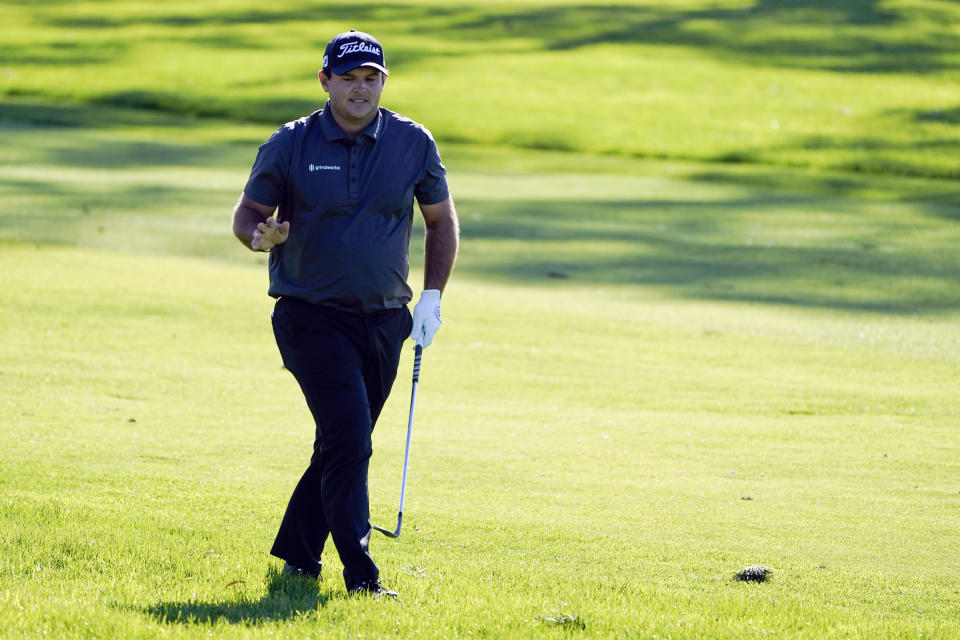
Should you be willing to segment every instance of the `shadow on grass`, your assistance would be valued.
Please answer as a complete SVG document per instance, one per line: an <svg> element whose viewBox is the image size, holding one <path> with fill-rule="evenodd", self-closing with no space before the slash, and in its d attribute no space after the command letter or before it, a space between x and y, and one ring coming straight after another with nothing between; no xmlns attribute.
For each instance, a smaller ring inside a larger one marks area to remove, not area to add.
<svg viewBox="0 0 960 640"><path fill-rule="evenodd" d="M389 50L388 65L400 72L428 61L441 50L444 57L572 51L599 45L621 45L621 57L653 54L666 60L679 49L746 67L880 74L930 74L960 70L960 33L949 27L960 20L958 3L889 3L878 0L811 1L757 0L738 6L720 6L703 3L606 4L585 2L563 6L520 3L489 6L479 2L439 7L416 2L358 5L343 2L249 7L220 5L199 12L158 4L147 13L120 5L107 11L70 13L38 8L32 19L50 30L29 46L0 43L0 56L12 71L40 65L59 68L108 66L150 40L152 45L176 43L180 50L250 51L251 29L284 33L286 24L299 24L305 15L315 14L331 21L361 25L381 36ZM274 94L260 77L264 91L224 91L182 90L172 86L114 87L83 99L99 105L280 125L320 108L325 98L319 93L315 100ZM960 174L950 154L957 146L956 139L932 153L920 143L905 149L884 143L880 134L877 140L841 139L842 149L831 149L830 140L814 136L788 140L784 147L728 149L707 160L734 163L763 163L765 153L799 152L799 158L849 151L853 158L830 168L850 171L956 179ZM926 126L957 126L958 116L949 96L904 116ZM576 151L566 137L533 132L523 137L512 133L504 143L523 148ZM290 35L289 49L320 54L329 34ZM434 45L424 48L418 35L429 32ZM17 116L25 119L50 117L42 112ZM76 30L88 31L81 39L72 35ZM169 28L157 30L137 28L158 25Z"/></svg>
<svg viewBox="0 0 960 640"><path fill-rule="evenodd" d="M256 24L273 25L299 22L314 9L326 20L365 25L380 32L430 33L432 38L450 41L444 55L456 55L460 41L490 42L494 50L502 39L537 38L545 49L568 50L601 43L641 44L690 47L750 64L857 72L929 72L958 68L960 61L954 54L960 47L960 35L946 27L956 21L960 12L949 3L924 6L894 5L876 0L813 0L806 2L785 2L781 0L758 0L751 5L731 7L699 6L600 4L548 6L430 6L415 2L388 4L319 3L271 8L223 8L185 14L173 7L163 12L159 6L148 16L117 11L109 15L65 15L61 12L40 12L36 21L59 28L101 30L107 35L136 24L158 24L176 27L216 26L222 34L212 41L206 33L196 36L201 44L240 48L247 41L230 37L230 30ZM20 56L30 55L36 64L63 56L58 46L32 52L0 49L11 65L22 62ZM412 45L392 48L393 62L419 60L425 54ZM316 46L322 50L326 37L318 34ZM124 43L107 38L114 47Z"/></svg>
<svg viewBox="0 0 960 640"><path fill-rule="evenodd" d="M554 279L598 285L647 285L689 298L834 309L872 313L917 314L960 310L960 259L953 248L960 239L960 227L943 214L945 207L912 202L896 213L885 210L886 204L759 192L742 198L703 200L545 201L461 202L463 249L458 269L505 281L546 281Z"/></svg>
<svg viewBox="0 0 960 640"><path fill-rule="evenodd" d="M106 115L98 107L89 105L52 105L20 100L12 103L0 103L0 133L6 144L6 151L18 153L18 164L47 165L60 168L73 167L88 169L147 169L157 167L192 167L209 168L251 165L261 140L239 140L228 144L192 143L181 139L168 141L149 137L99 135L116 128L145 126L154 129L175 128L178 134L209 125L209 121L142 110L109 108ZM56 172L35 174L34 180L49 182L48 188L55 191ZM266 138L273 129L264 126L262 138ZM109 123L102 127L97 121L106 117ZM5 155L0 151L0 164Z"/></svg>
<svg viewBox="0 0 960 640"><path fill-rule="evenodd" d="M870 173L800 171L754 165L729 166L705 165L702 169L686 176L691 181L727 185L735 184L766 191L780 192L787 191L825 197L841 197L876 201L929 203L929 214L960 221L960 184L953 180L905 179L886 181Z"/></svg>
<svg viewBox="0 0 960 640"><path fill-rule="evenodd" d="M960 107L948 109L938 109L919 111L915 112L914 119L920 122L933 122L952 125L956 126L960 126Z"/></svg>
<svg viewBox="0 0 960 640"><path fill-rule="evenodd" d="M881 136L838 136L818 135L792 136L785 143L726 151L708 160L715 162L734 164L761 164L775 161L779 154L784 153L799 157L808 156L812 167L823 162L817 158L829 158L830 170L865 174L931 178L952 181L960 180L960 164L955 160L960 151L960 138L953 131L939 139L892 140ZM890 112L906 120L924 121L924 113L937 113L924 110Z"/></svg>
<svg viewBox="0 0 960 640"><path fill-rule="evenodd" d="M273 567L267 575L267 594L259 600L232 602L203 602L189 601L161 603L146 608L145 612L165 624L206 625L219 622L238 624L255 624L272 621L280 621L301 616L325 606L330 597L319 593L316 582L307 578L286 576Z"/></svg>
<svg viewBox="0 0 960 640"><path fill-rule="evenodd" d="M826 0L798 3L775 0L760 0L752 6L728 7L673 7L666 3L656 6L588 5L490 11L478 17L466 16L453 25L455 31L466 38L488 38L537 35L549 50L567 50L604 43L680 46L710 51L715 55L742 60L755 65L826 69L837 71L886 72L955 68L956 64L941 59L958 40L955 36L934 43L921 33L909 34L892 42L889 29L898 28L915 16L904 11L880 6L879 0L852 0L841 2ZM837 31L849 33L837 38Z"/></svg>
<svg viewBox="0 0 960 640"><path fill-rule="evenodd" d="M291 98L266 97L237 104L226 99L218 101L201 96L186 96L172 90L128 91L106 92L86 103L68 104L54 104L30 97L18 97L0 103L0 120L5 128L18 127L23 128L40 127L89 128L107 129L132 126L167 127L181 129L208 127L212 118L227 119L239 122L258 122L273 127L265 136L285 122L307 115L323 107L325 99L321 94L314 100Z"/></svg>
<svg viewBox="0 0 960 640"><path fill-rule="evenodd" d="M134 54L139 46L176 43L181 50L249 51L251 40L260 48L270 39L251 38L251 28L284 34L286 24L299 24L305 15L322 16L324 20L360 25L379 34L389 50L388 65L401 72L442 52L444 57L576 50L597 45L622 45L621 56L651 55L651 47L662 47L653 54L666 59L679 49L744 66L880 74L929 74L960 70L960 33L950 27L960 21L960 6L956 3L890 3L879 0L809 1L759 0L730 7L704 3L607 4L584 2L569 5L464 3L442 6L414 2L355 4L343 2L266 6L217 5L200 11L158 4L148 12L120 5L101 11L84 10L68 14L39 5L30 19L47 30L27 47L20 42L0 43L0 56L15 75L35 66L60 68L105 66ZM277 126L321 107L324 96L312 100L273 94L269 89L272 79L260 91L228 92L186 90L170 86L114 87L84 98L93 104L263 123ZM957 179L960 173L950 154L958 146L955 139L929 155L944 160L932 163L922 143L905 149L884 143L880 134L877 140L841 140L842 149L831 149L829 139L817 137L790 139L783 148L728 149L708 160L735 163L763 163L765 153L797 150L802 158L849 150L854 159L830 167L850 171ZM957 126L957 105L933 101L907 117L926 126ZM565 136L530 133L527 137L511 134L507 144L534 149L575 150ZM291 35L286 48L319 54L330 34ZM15 115L23 120L50 118L49 113ZM418 35L428 33L435 44L424 48ZM13 90L42 93L46 90L17 88ZM88 32L77 39L75 31Z"/></svg>

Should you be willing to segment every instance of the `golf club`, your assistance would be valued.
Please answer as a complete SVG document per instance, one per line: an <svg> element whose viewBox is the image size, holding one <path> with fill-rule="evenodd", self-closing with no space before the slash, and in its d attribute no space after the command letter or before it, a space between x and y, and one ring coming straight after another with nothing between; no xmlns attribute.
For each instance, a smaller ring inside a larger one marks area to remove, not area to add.
<svg viewBox="0 0 960 640"><path fill-rule="evenodd" d="M401 487L400 498L396 530L392 531L371 523L373 528L387 536L393 538L398 538L401 532L403 508L410 450L411 436L415 402L423 347L416 344L413 371L411 396L407 429L406 442Z"/></svg>

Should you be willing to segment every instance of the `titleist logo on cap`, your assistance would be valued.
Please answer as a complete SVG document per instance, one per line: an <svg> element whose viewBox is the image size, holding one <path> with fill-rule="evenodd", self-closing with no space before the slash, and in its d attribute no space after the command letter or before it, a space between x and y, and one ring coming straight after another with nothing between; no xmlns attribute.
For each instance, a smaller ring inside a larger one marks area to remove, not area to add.
<svg viewBox="0 0 960 640"><path fill-rule="evenodd" d="M340 52L337 57L341 58L346 55L359 52L370 53L377 55L381 55L381 52L379 48L362 42L350 42L340 45Z"/></svg>

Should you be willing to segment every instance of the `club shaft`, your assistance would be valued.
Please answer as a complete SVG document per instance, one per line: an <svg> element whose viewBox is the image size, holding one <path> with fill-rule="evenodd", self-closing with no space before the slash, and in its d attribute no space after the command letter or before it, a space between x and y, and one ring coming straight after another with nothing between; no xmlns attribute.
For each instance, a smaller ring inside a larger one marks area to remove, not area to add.
<svg viewBox="0 0 960 640"><path fill-rule="evenodd" d="M401 524L409 462L412 428L415 404L420 371L423 347L418 344L415 349L414 363L412 377L411 397L409 410L404 459L402 477L401 490L398 513L398 533Z"/></svg>
<svg viewBox="0 0 960 640"><path fill-rule="evenodd" d="M411 397L408 420L400 497L396 530L392 532L382 527L376 525L372 525L374 529L381 532L389 537L396 538L400 535L407 477L411 442L412 426L422 353L422 346L418 345L415 348L415 356L412 381Z"/></svg>
<svg viewBox="0 0 960 640"><path fill-rule="evenodd" d="M399 514L402 514L403 510L408 469L411 440L412 428L417 386L417 382L414 381L412 387L406 439L401 488L399 507ZM400 520L400 516L398 516L398 527Z"/></svg>

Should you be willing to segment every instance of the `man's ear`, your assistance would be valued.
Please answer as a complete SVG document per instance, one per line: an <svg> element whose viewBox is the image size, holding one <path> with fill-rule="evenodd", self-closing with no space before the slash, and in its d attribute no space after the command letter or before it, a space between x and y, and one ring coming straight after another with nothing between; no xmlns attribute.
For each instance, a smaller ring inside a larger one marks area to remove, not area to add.
<svg viewBox="0 0 960 640"><path fill-rule="evenodd" d="M329 79L321 69L318 73L318 77L322 86L325 92L329 92L328 89L327 84L329 81Z"/></svg>

